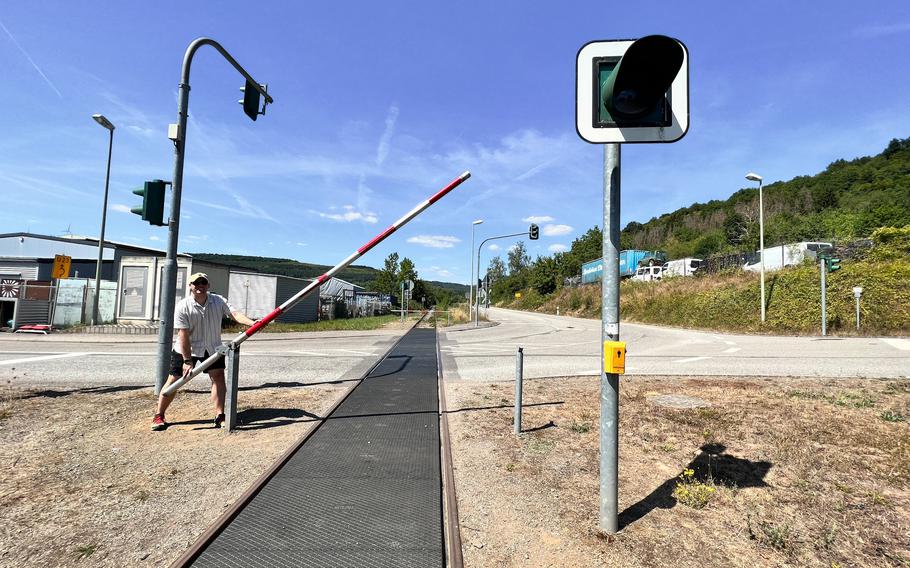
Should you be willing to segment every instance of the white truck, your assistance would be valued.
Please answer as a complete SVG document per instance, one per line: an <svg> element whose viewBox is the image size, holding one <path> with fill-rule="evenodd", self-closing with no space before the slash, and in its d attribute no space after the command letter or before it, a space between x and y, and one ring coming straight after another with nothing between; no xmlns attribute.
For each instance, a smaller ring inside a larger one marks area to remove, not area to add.
<svg viewBox="0 0 910 568"><path fill-rule="evenodd" d="M804 242L777 246L764 249L764 270L769 271L777 270L787 266L800 264L807 258L815 259L818 251L824 249L833 247L831 243L827 242ZM743 266L743 270L758 272L761 268L760 251L755 251L754 256L750 255L749 261Z"/></svg>
<svg viewBox="0 0 910 568"><path fill-rule="evenodd" d="M663 266L662 277L681 276L693 276L702 265L703 259L688 257L681 259L677 259L669 261Z"/></svg>

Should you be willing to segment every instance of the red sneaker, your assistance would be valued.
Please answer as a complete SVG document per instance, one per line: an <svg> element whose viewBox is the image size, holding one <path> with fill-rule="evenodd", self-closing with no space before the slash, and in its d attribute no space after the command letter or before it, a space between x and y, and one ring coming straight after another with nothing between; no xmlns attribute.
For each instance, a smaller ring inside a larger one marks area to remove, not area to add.
<svg viewBox="0 0 910 568"><path fill-rule="evenodd" d="M153 418L151 429L153 431L161 431L166 429L167 425L164 419L164 414L155 414Z"/></svg>

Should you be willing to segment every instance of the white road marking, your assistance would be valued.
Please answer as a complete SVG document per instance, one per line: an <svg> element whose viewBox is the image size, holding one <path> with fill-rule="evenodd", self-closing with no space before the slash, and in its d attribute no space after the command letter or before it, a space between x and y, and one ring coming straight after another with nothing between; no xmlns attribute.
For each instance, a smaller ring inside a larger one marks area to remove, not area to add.
<svg viewBox="0 0 910 568"><path fill-rule="evenodd" d="M333 349L333 351L343 352L348 353L350 353L362 356L367 356L375 354L371 352L366 352L347 349Z"/></svg>
<svg viewBox="0 0 910 568"><path fill-rule="evenodd" d="M687 363L702 360L709 359L712 357L704 356L698 356L700 357L695 357L677 360L673 361L673 363Z"/></svg>
<svg viewBox="0 0 910 568"><path fill-rule="evenodd" d="M90 355L93 353L65 353L59 354L25 358L5 360L0 361L0 365L10 365L43 361L79 357Z"/></svg>
<svg viewBox="0 0 910 568"><path fill-rule="evenodd" d="M904 339L896 338L881 338L881 342L882 341L900 350L906 351L910 350L910 341Z"/></svg>
<svg viewBox="0 0 910 568"><path fill-rule="evenodd" d="M725 353L734 353L741 350L741 348L737 347L732 347L722 351Z"/></svg>
<svg viewBox="0 0 910 568"><path fill-rule="evenodd" d="M326 356L326 354L321 352L304 351L294 350L296 351L291 351L291 353L303 355L319 356L321 357Z"/></svg>
<svg viewBox="0 0 910 568"><path fill-rule="evenodd" d="M725 344L730 345L736 345L736 343L732 341L724 341Z"/></svg>

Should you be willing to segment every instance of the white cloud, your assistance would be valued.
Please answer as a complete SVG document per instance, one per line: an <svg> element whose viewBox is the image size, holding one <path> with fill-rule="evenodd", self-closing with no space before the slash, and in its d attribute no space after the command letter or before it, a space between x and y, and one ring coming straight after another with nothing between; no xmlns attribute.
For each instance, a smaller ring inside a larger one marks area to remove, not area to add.
<svg viewBox="0 0 910 568"><path fill-rule="evenodd" d="M496 244L492 244L488 246L489 251L498 251L502 248L498 245Z"/></svg>
<svg viewBox="0 0 910 568"><path fill-rule="evenodd" d="M558 253L565 252L570 249L566 245L560 244L551 244L547 250L552 253Z"/></svg>
<svg viewBox="0 0 910 568"><path fill-rule="evenodd" d="M854 30L854 35L861 38L874 38L910 32L910 22L900 22L896 23L868 26Z"/></svg>
<svg viewBox="0 0 910 568"><path fill-rule="evenodd" d="M353 206L345 205L343 213L327 213L311 211L321 217L337 221L346 222L360 221L372 224L378 222L378 217L373 212L364 212L356 211Z"/></svg>
<svg viewBox="0 0 910 568"><path fill-rule="evenodd" d="M461 240L453 236L442 236L420 235L407 239L407 242L433 248L451 248Z"/></svg>
<svg viewBox="0 0 910 568"><path fill-rule="evenodd" d="M55 85L38 66L29 54L19 43L7 28L0 21L0 27L7 35L13 43L25 57L35 70L45 81L58 96L60 99L64 99L61 93Z"/></svg>
<svg viewBox="0 0 910 568"><path fill-rule="evenodd" d="M395 130L395 127L399 113L399 109L396 105L392 105L389 110L385 120L385 129L380 139L377 149L376 165L381 167L388 155L390 150L390 142Z"/></svg>
<svg viewBox="0 0 910 568"><path fill-rule="evenodd" d="M435 274L437 277L450 278L455 275L450 271L446 269L437 266L433 266L427 271L431 274Z"/></svg>
<svg viewBox="0 0 910 568"><path fill-rule="evenodd" d="M159 237L154 235L149 237L149 240L154 241L159 241L163 240Z"/></svg>
<svg viewBox="0 0 910 568"><path fill-rule="evenodd" d="M532 223L546 223L551 222L555 219L550 216L530 216L522 219L523 222Z"/></svg>
<svg viewBox="0 0 910 568"><path fill-rule="evenodd" d="M555 225L550 224L543 227L542 232L544 236L558 236L565 235L573 231L573 227L566 225L559 224Z"/></svg>
<svg viewBox="0 0 910 568"><path fill-rule="evenodd" d="M121 204L112 204L109 208L110 210L125 213L131 213L131 209L129 206Z"/></svg>

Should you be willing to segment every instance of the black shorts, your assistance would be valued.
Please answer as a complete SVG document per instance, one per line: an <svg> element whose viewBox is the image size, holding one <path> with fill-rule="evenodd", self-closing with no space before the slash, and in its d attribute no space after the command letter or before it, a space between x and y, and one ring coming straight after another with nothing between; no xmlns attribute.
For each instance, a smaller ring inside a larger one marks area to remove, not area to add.
<svg viewBox="0 0 910 568"><path fill-rule="evenodd" d="M172 355L171 364L169 372L171 376L179 377L183 376L183 369L184 359L182 354L172 350ZM205 373L209 374L214 370L225 369L225 360L224 356L220 356L213 364L204 371ZM194 366L200 361L206 359L211 355L206 350L203 357L191 357Z"/></svg>

